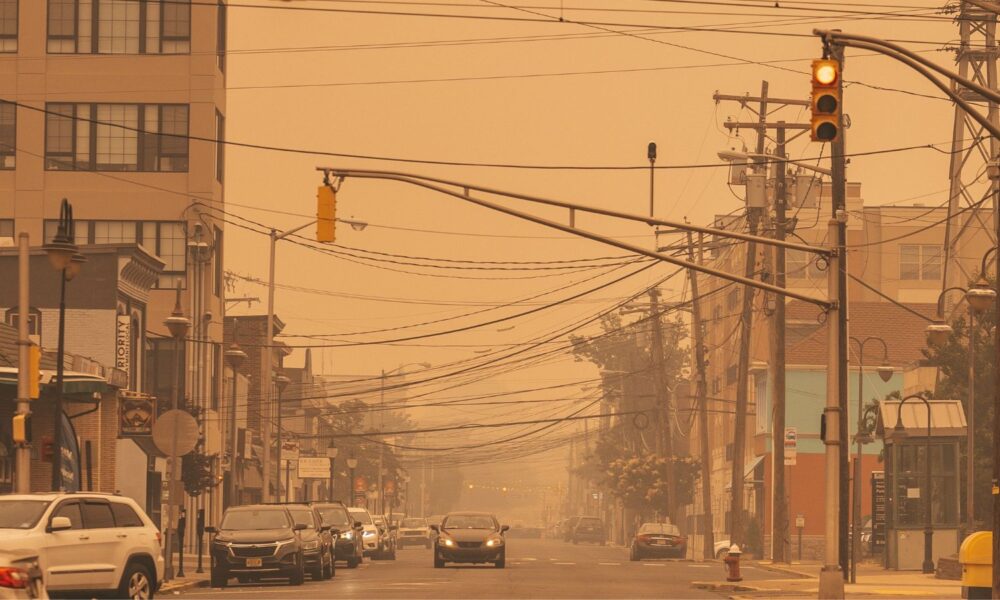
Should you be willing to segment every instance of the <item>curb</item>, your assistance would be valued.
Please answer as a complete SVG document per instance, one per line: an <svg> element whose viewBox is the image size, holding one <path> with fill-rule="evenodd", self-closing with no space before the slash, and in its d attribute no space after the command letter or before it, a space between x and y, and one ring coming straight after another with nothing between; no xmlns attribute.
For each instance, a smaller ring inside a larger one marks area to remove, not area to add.
<svg viewBox="0 0 1000 600"><path fill-rule="evenodd" d="M772 563L763 563L757 562L755 566L778 573L787 574L810 579L817 579L816 575L806 572L797 570L790 567L780 566L775 565Z"/></svg>
<svg viewBox="0 0 1000 600"><path fill-rule="evenodd" d="M727 592L779 592L782 590L771 588L764 588L746 585L736 582L700 582L696 581L691 584L693 588L712 591Z"/></svg>
<svg viewBox="0 0 1000 600"><path fill-rule="evenodd" d="M206 579L185 579L180 581L174 580L163 584L157 592L160 594L173 594L194 588L209 587L209 581Z"/></svg>

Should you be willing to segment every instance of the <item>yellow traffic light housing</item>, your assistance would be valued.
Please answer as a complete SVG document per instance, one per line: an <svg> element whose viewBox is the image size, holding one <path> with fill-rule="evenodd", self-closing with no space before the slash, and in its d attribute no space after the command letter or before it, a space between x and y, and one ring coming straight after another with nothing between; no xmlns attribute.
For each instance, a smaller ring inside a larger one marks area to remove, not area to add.
<svg viewBox="0 0 1000 600"><path fill-rule="evenodd" d="M31 440L30 436L31 432L30 423L30 416L26 414L19 414L21 413L13 415L12 426L12 439L14 443L19 444L29 443Z"/></svg>
<svg viewBox="0 0 1000 600"><path fill-rule="evenodd" d="M317 228L316 238L318 242L324 242L331 243L335 241L336 194L332 186L328 185L320 185L317 191Z"/></svg>
<svg viewBox="0 0 1000 600"><path fill-rule="evenodd" d="M839 61L830 59L817 59L812 62L811 128L811 137L812 141L831 142L838 140L841 134L841 67Z"/></svg>

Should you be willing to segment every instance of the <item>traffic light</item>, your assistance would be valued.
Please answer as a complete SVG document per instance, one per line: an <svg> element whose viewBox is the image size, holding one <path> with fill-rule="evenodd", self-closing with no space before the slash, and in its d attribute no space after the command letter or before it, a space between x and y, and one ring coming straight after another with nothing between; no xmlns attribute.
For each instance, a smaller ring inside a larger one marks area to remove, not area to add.
<svg viewBox="0 0 1000 600"><path fill-rule="evenodd" d="M830 142L838 140L841 134L840 127L841 104L840 87L841 66L839 61L830 59L817 59L812 62L811 131L811 137L812 141Z"/></svg>
<svg viewBox="0 0 1000 600"><path fill-rule="evenodd" d="M29 363L28 367L29 387L29 392L28 397L32 399L38 399L40 396L40 372L41 350L38 345L32 344L29 348Z"/></svg>
<svg viewBox="0 0 1000 600"><path fill-rule="evenodd" d="M16 414L13 416L12 429L12 439L14 443L19 444L31 443L31 422L30 415L24 414Z"/></svg>
<svg viewBox="0 0 1000 600"><path fill-rule="evenodd" d="M320 185L317 191L317 228L316 238L318 242L327 242L331 243L335 241L336 191L329 185Z"/></svg>

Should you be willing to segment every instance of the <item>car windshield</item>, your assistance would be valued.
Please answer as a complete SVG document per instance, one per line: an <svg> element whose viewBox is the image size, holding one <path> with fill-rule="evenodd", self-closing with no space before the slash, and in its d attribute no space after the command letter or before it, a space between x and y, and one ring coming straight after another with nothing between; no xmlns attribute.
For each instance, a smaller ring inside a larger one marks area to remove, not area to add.
<svg viewBox="0 0 1000 600"><path fill-rule="evenodd" d="M373 520L376 525L384 525L385 521L384 517L380 516L376 516L372 518L374 519Z"/></svg>
<svg viewBox="0 0 1000 600"><path fill-rule="evenodd" d="M446 529L495 529L495 524L492 517L485 515L452 515L445 518L442 527Z"/></svg>
<svg viewBox="0 0 1000 600"><path fill-rule="evenodd" d="M363 525L367 525L372 524L372 520L370 514L365 510L350 510L350 514L355 520L360 521Z"/></svg>
<svg viewBox="0 0 1000 600"><path fill-rule="evenodd" d="M304 509L290 509L289 511L295 524L297 525L302 524L306 525L308 529L314 529L315 527L313 515L310 510Z"/></svg>
<svg viewBox="0 0 1000 600"><path fill-rule="evenodd" d="M30 529L36 525L49 504L49 501L33 500L0 500L0 529Z"/></svg>
<svg viewBox="0 0 1000 600"><path fill-rule="evenodd" d="M259 530L288 528L290 524L287 514L284 509L259 509L257 510L238 510L227 512L224 517L220 527L224 530Z"/></svg>
<svg viewBox="0 0 1000 600"><path fill-rule="evenodd" d="M351 520L346 510L342 508L334 507L329 508L318 508L324 523L336 527L345 527L351 525Z"/></svg>
<svg viewBox="0 0 1000 600"><path fill-rule="evenodd" d="M424 528L427 526L424 519L414 518L406 518L401 523L401 528Z"/></svg>
<svg viewBox="0 0 1000 600"><path fill-rule="evenodd" d="M679 530L677 526L672 524L652 523L645 523L639 528L639 533L641 533L675 535L679 535Z"/></svg>

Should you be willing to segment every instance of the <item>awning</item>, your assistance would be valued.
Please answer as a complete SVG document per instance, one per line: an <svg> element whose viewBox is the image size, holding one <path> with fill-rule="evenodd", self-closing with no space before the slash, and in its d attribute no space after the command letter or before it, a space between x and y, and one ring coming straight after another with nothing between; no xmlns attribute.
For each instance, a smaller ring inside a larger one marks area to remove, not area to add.
<svg viewBox="0 0 1000 600"><path fill-rule="evenodd" d="M63 389L65 395L82 395L105 394L113 389L104 377L88 373L65 371L63 375ZM0 386L12 386L16 389L19 370L15 367L0 367ZM46 393L51 393L55 392L56 372L52 370L41 370L40 375L41 392Z"/></svg>
<svg viewBox="0 0 1000 600"><path fill-rule="evenodd" d="M745 465L743 478L745 482L755 482L753 475L758 466L763 462L764 455L755 457ZM725 490L731 490L732 486L730 482L725 485Z"/></svg>
<svg viewBox="0 0 1000 600"><path fill-rule="evenodd" d="M961 400L930 400L929 404L930 408L930 437L965 437L967 430L966 417ZM928 407L921 401L914 399L906 402L902 411L902 424L905 429L908 441L926 438L928 425ZM888 441L892 440L899 413L900 401L882 401L880 405L876 431L879 436Z"/></svg>
<svg viewBox="0 0 1000 600"><path fill-rule="evenodd" d="M252 465L250 466L244 465L242 473L242 484L239 486L243 489L262 489L262 484L263 482L261 473L258 467Z"/></svg>

